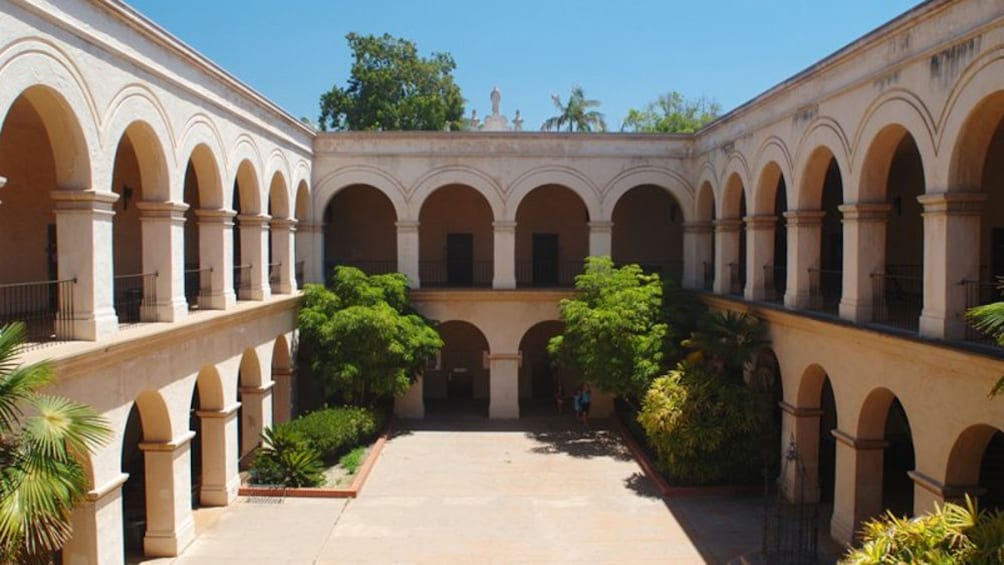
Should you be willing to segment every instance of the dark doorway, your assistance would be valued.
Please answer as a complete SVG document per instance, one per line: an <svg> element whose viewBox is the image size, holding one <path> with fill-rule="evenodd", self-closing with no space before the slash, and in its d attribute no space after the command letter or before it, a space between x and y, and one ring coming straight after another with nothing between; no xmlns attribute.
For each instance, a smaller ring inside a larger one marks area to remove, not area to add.
<svg viewBox="0 0 1004 565"><path fill-rule="evenodd" d="M885 439L889 444L884 451L883 472L883 487L882 496L883 508L898 516L912 516L914 503L914 484L908 473L915 468L915 457L911 432L905 411L897 398L889 408L885 430Z"/></svg>
<svg viewBox="0 0 1004 565"><path fill-rule="evenodd" d="M995 227L992 231L992 246L991 250L992 280L996 281L997 277L1004 276L1004 229Z"/></svg>
<svg viewBox="0 0 1004 565"><path fill-rule="evenodd" d="M448 377L447 398L450 400L471 400L474 396L474 392L473 373L465 368L455 368L450 373Z"/></svg>
<svg viewBox="0 0 1004 565"><path fill-rule="evenodd" d="M534 233L532 239L532 264L533 284L538 285L557 285L559 280L558 255L558 234L550 233L546 234Z"/></svg>
<svg viewBox="0 0 1004 565"><path fill-rule="evenodd" d="M471 286L473 282L474 245L473 234L469 233L449 233L447 237L447 283L452 286Z"/></svg>

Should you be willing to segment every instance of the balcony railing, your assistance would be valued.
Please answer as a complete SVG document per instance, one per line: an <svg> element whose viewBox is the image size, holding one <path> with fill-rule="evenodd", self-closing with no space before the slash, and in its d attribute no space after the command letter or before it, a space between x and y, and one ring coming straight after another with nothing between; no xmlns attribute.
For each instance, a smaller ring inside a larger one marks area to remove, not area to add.
<svg viewBox="0 0 1004 565"><path fill-rule="evenodd" d="M974 307L989 304L995 302L1004 300L1000 287L1000 283L995 283L987 281L963 280L959 284L963 286L965 290L966 302L966 311ZM972 325L967 322L965 338L968 341L996 345L996 343L992 338L972 327Z"/></svg>
<svg viewBox="0 0 1004 565"><path fill-rule="evenodd" d="M873 286L874 313L873 318L876 322L917 331L919 324L919 318L923 305L923 276L912 269L898 268L894 266L888 266L886 272L873 273L871 277Z"/></svg>
<svg viewBox="0 0 1004 565"><path fill-rule="evenodd" d="M555 262L551 261L516 261L516 281L518 287L555 288L568 288L574 286L574 278L583 272L584 261Z"/></svg>
<svg viewBox="0 0 1004 565"><path fill-rule="evenodd" d="M188 268L184 272L185 295L189 310L193 310L199 308L199 297L202 295L208 295L211 290L211 276L213 272L213 268Z"/></svg>
<svg viewBox="0 0 1004 565"><path fill-rule="evenodd" d="M729 282L729 294L740 296L743 296L746 280L745 265L740 263L729 263L728 265L730 277Z"/></svg>
<svg viewBox="0 0 1004 565"><path fill-rule="evenodd" d="M809 280L810 309L833 314L838 312L841 294L843 271L839 270L816 269L808 268Z"/></svg>
<svg viewBox="0 0 1004 565"><path fill-rule="evenodd" d="M491 287L494 273L492 261L422 261L419 265L419 274L422 287Z"/></svg>
<svg viewBox="0 0 1004 565"><path fill-rule="evenodd" d="M783 303L786 288L787 278L787 265L778 265L766 264L763 266L764 274L764 283L766 291L765 301L779 303Z"/></svg>
<svg viewBox="0 0 1004 565"><path fill-rule="evenodd" d="M269 263L269 281L271 292L278 295L281 279L281 274L282 262Z"/></svg>
<svg viewBox="0 0 1004 565"><path fill-rule="evenodd" d="M0 284L0 326L22 321L25 325L27 348L31 349L47 342L68 340L72 334L73 300L73 289L76 279Z"/></svg>
<svg viewBox="0 0 1004 565"><path fill-rule="evenodd" d="M715 277L714 262L703 262L703 287L705 291L713 291Z"/></svg>
<svg viewBox="0 0 1004 565"><path fill-rule="evenodd" d="M158 273L148 273L118 275L114 276L114 307L120 324L139 323L142 319L142 311L144 306L150 306L156 304L157 299L156 290L156 281Z"/></svg>
<svg viewBox="0 0 1004 565"><path fill-rule="evenodd" d="M295 264L295 277L297 285L297 288L301 289L304 287L305 275L305 261L297 261Z"/></svg>
<svg viewBox="0 0 1004 565"><path fill-rule="evenodd" d="M235 265L233 268L233 282L237 297L239 299L245 298L251 287L251 281L252 267L249 263L248 265Z"/></svg>

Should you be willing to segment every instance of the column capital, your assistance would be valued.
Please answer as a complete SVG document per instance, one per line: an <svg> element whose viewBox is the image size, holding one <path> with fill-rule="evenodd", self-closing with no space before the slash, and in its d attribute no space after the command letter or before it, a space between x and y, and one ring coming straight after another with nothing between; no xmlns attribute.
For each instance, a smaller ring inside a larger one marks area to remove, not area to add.
<svg viewBox="0 0 1004 565"><path fill-rule="evenodd" d="M395 225L399 233L400 232L415 231L417 232L420 226L420 222L416 220L403 220L399 221L395 221Z"/></svg>
<svg viewBox="0 0 1004 565"><path fill-rule="evenodd" d="M916 470L911 470L906 473L913 481L917 485L925 489L946 500L961 499L966 495L977 496L984 494L986 489L978 485L947 485Z"/></svg>
<svg viewBox="0 0 1004 565"><path fill-rule="evenodd" d="M93 190L85 190L81 191L71 190L56 190L50 191L50 195L55 204L57 210L111 211L113 205L119 198L118 194L111 192L101 192Z"/></svg>
<svg viewBox="0 0 1004 565"><path fill-rule="evenodd" d="M305 222L299 222L296 228L298 232L309 233L319 233L323 231L324 224L320 224Z"/></svg>
<svg viewBox="0 0 1004 565"><path fill-rule="evenodd" d="M794 406L783 401L778 403L782 411L796 418L819 418L823 413L822 409L816 408Z"/></svg>
<svg viewBox="0 0 1004 565"><path fill-rule="evenodd" d="M709 233L713 232L714 228L712 221L707 221L684 222L683 227L684 233Z"/></svg>
<svg viewBox="0 0 1004 565"><path fill-rule="evenodd" d="M512 231L516 230L517 222L513 220L504 220L500 221L493 221L491 225L496 232Z"/></svg>
<svg viewBox="0 0 1004 565"><path fill-rule="evenodd" d="M232 405L219 410L199 410L195 412L200 418L207 419L226 419L231 417L236 414L241 405L241 402L236 402Z"/></svg>
<svg viewBox="0 0 1004 565"><path fill-rule="evenodd" d="M152 442L140 442L139 445L140 450L146 452L172 452L187 445L197 434L190 430L168 441Z"/></svg>
<svg viewBox="0 0 1004 565"><path fill-rule="evenodd" d="M605 232L610 232L615 224L611 221L591 221L586 223L591 233Z"/></svg>
<svg viewBox="0 0 1004 565"><path fill-rule="evenodd" d="M490 361L522 361L522 352L516 352L514 353L491 353L487 354L487 359Z"/></svg>
<svg viewBox="0 0 1004 565"><path fill-rule="evenodd" d="M918 202L924 207L923 215L941 215L974 216L981 215L984 203L988 197L987 193L965 192L926 194L917 197Z"/></svg>
<svg viewBox="0 0 1004 565"><path fill-rule="evenodd" d="M217 223L233 225L233 220L237 215L234 210L226 209L196 209L194 212L199 223L206 224L213 224Z"/></svg>
<svg viewBox="0 0 1004 565"><path fill-rule="evenodd" d="M777 217L772 215L757 215L753 216L747 216L742 219L748 230L762 230L775 227L777 221Z"/></svg>
<svg viewBox="0 0 1004 565"><path fill-rule="evenodd" d="M838 208L842 215L843 221L862 222L885 222L892 205L885 202L877 203L855 203L839 205Z"/></svg>
<svg viewBox="0 0 1004 565"><path fill-rule="evenodd" d="M270 222L272 230L277 231L283 230L290 231L296 231L298 222L295 218L272 218Z"/></svg>
<svg viewBox="0 0 1004 565"><path fill-rule="evenodd" d="M239 390L242 395L263 395L269 392L274 386L274 381L270 381L260 385L244 386L240 386Z"/></svg>
<svg viewBox="0 0 1004 565"><path fill-rule="evenodd" d="M171 220L179 222L184 222L184 214L189 208L188 204L171 202L157 202L139 201L134 204L140 213L141 221L160 220Z"/></svg>
<svg viewBox="0 0 1004 565"><path fill-rule="evenodd" d="M821 224L825 216L825 212L821 210L790 210L782 213L788 226L817 226Z"/></svg>
<svg viewBox="0 0 1004 565"><path fill-rule="evenodd" d="M879 450L884 449L891 444L883 439L875 439L857 438L839 429L835 429L830 432L838 442L859 451L874 450Z"/></svg>
<svg viewBox="0 0 1004 565"><path fill-rule="evenodd" d="M716 232L734 232L742 230L743 222L741 218L728 218L726 219L717 219L713 221L714 227Z"/></svg>
<svg viewBox="0 0 1004 565"><path fill-rule="evenodd" d="M267 214L240 214L236 216L239 223L242 227L252 227L259 226L263 228L267 228L272 217Z"/></svg>
<svg viewBox="0 0 1004 565"><path fill-rule="evenodd" d="M86 493L86 500L90 502L94 502L99 500L118 489L128 480L129 476L127 473L120 473L112 479Z"/></svg>

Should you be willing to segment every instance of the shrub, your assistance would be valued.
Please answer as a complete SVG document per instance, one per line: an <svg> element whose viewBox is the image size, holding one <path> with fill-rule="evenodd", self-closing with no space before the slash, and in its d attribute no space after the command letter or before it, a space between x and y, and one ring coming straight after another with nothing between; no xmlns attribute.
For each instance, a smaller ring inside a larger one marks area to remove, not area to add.
<svg viewBox="0 0 1004 565"><path fill-rule="evenodd" d="M281 424L273 428L267 428L263 434L263 444L256 454L250 472L252 484L271 485L281 485L289 487L307 487L318 486L324 482L323 468L317 451L312 448L306 440L297 433L287 424Z"/></svg>
<svg viewBox="0 0 1004 565"><path fill-rule="evenodd" d="M360 446L353 449L348 453L342 456L339 461L339 465L349 473L351 474L355 474L362 464L368 448L364 446Z"/></svg>
<svg viewBox="0 0 1004 565"><path fill-rule="evenodd" d="M980 511L972 499L966 497L965 506L951 503L936 507L934 512L911 519L894 517L890 512L880 518L867 522L862 529L863 545L858 549L850 551L841 562L846 565L868 565L912 563L964 564L987 565L1004 563L1004 511Z"/></svg>
<svg viewBox="0 0 1004 565"><path fill-rule="evenodd" d="M369 441L382 429L385 418L384 412L378 409L346 406L319 410L293 420L287 425L309 443L319 454L326 464L331 464L337 461L339 456L352 448Z"/></svg>
<svg viewBox="0 0 1004 565"><path fill-rule="evenodd" d="M770 411L766 396L751 389L742 383L715 377L705 365L683 362L667 375L656 379L645 396L638 419L645 431L650 445L657 455L657 464L673 483L683 485L712 484L724 482L750 482L759 477L762 466L762 445Z"/></svg>

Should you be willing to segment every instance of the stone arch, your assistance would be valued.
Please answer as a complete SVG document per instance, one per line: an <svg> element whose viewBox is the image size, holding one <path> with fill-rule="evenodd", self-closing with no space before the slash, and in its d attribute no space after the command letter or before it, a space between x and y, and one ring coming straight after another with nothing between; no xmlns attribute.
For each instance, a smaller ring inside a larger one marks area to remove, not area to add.
<svg viewBox="0 0 1004 565"><path fill-rule="evenodd" d="M423 395L427 402L428 409L434 413L437 409L436 400L447 401L450 408L487 415L489 406L484 401L490 399L490 375L485 363L485 352L491 352L491 346L487 336L480 326L473 321L452 318L437 324L437 329L444 341L444 346L438 354L434 368L427 369L423 376Z"/></svg>
<svg viewBox="0 0 1004 565"><path fill-rule="evenodd" d="M270 178L269 193L269 214L272 218L283 219L290 217L289 191L286 178L281 171L275 171Z"/></svg>
<svg viewBox="0 0 1004 565"><path fill-rule="evenodd" d="M272 402L273 422L278 423L289 421L293 414L293 367L291 350L289 342L284 334L280 334L273 343L270 367L271 379L274 384L272 392Z"/></svg>
<svg viewBox="0 0 1004 565"><path fill-rule="evenodd" d="M143 200L160 202L171 201L179 202L183 199L180 183L172 183L173 177L179 174L174 153L176 142L166 111L153 93L145 86L133 84L125 87L115 95L104 118L102 145L111 160L109 170L114 169L115 149L124 135L134 136L134 147L144 179L144 188L151 185L156 191L152 194L143 194Z"/></svg>
<svg viewBox="0 0 1004 565"><path fill-rule="evenodd" d="M774 204L773 198L764 198L759 191L759 181L763 181L763 176L766 170L772 163L777 166L780 171L780 176L790 185L793 174L793 160L789 149L783 139L772 135L763 142L757 152L755 171L759 171L758 177L758 184L754 189L752 205L753 214L770 213Z"/></svg>
<svg viewBox="0 0 1004 565"><path fill-rule="evenodd" d="M164 443L173 440L173 429L169 410L164 399L158 392L147 390L140 393L134 401L139 413L142 423L144 442L151 442Z"/></svg>
<svg viewBox="0 0 1004 565"><path fill-rule="evenodd" d="M421 208L417 210L419 246L419 278L423 287L440 286L491 286L494 274L494 230L492 225L497 217L490 201L483 190L464 184L441 185L423 198Z"/></svg>
<svg viewBox="0 0 1004 565"><path fill-rule="evenodd" d="M307 181L302 179L297 185L295 198L294 217L300 222L306 222L310 215L310 196Z"/></svg>
<svg viewBox="0 0 1004 565"><path fill-rule="evenodd" d="M213 152L212 148L204 143L199 143L193 147L187 157L186 166L187 168L187 161L191 161L198 181L198 191L200 209L222 209L224 201L224 194L221 174L222 169L217 158L217 154Z"/></svg>
<svg viewBox="0 0 1004 565"><path fill-rule="evenodd" d="M854 432L855 437L866 439L881 439L884 434L885 422L889 408L895 400L900 398L888 388L878 387L869 392L865 397L861 405L856 428Z"/></svg>
<svg viewBox="0 0 1004 565"><path fill-rule="evenodd" d="M561 370L552 363L546 350L546 346L551 337L561 334L564 329L564 323L558 320L542 320L527 328L520 338L518 348L521 358L519 370L519 397L523 399L530 398L550 404L554 403L555 380L561 381L567 397L582 378L575 372Z"/></svg>
<svg viewBox="0 0 1004 565"><path fill-rule="evenodd" d="M417 219L409 216L407 203L404 198L405 190L398 180L391 175L378 168L364 165L357 165L337 169L314 183L314 192L312 200L311 223L318 224L322 222L324 213L332 198L343 189L351 186L362 185L371 186L387 197L393 207L397 221L413 220Z"/></svg>
<svg viewBox="0 0 1004 565"><path fill-rule="evenodd" d="M522 202L527 195L540 186L555 185L566 187L576 194L583 201L589 216L589 221L597 221L608 219L604 216L599 197L599 189L588 176L570 167L552 166L543 166L528 171L522 174L512 182L507 192L506 210L503 220L513 221Z"/></svg>
<svg viewBox="0 0 1004 565"><path fill-rule="evenodd" d="M787 187L790 180L790 173L786 174L778 161L771 160L763 163L758 176L751 202L751 215L763 215L772 216L775 212L775 203L779 181L784 181Z"/></svg>
<svg viewBox="0 0 1004 565"><path fill-rule="evenodd" d="M286 155L280 149L276 149L271 152L268 163L264 170L266 174L263 178L273 181L277 175L281 178L283 183L287 188L291 186L292 172Z"/></svg>
<svg viewBox="0 0 1004 565"><path fill-rule="evenodd" d="M821 209L823 182L831 157L836 163L842 179L848 179L850 172L849 157L850 151L846 136L836 121L830 118L818 118L807 130L800 140L795 155L793 174L797 176L797 182L788 193L788 210L816 210Z"/></svg>
<svg viewBox="0 0 1004 565"><path fill-rule="evenodd" d="M712 221L716 216L716 200L714 190L710 182L704 181L698 190L696 201L696 214L697 221L706 222Z"/></svg>
<svg viewBox="0 0 1004 565"><path fill-rule="evenodd" d="M1003 432L998 428L982 423L969 426L959 434L949 453L945 473L945 484L954 487L974 487L980 484L980 465L986 449L995 433Z"/></svg>
<svg viewBox="0 0 1004 565"><path fill-rule="evenodd" d="M818 407L819 401L825 381L828 377L828 373L820 365L813 363L803 370L795 391L795 405L801 407Z"/></svg>
<svg viewBox="0 0 1004 565"><path fill-rule="evenodd" d="M302 184L310 187L310 182L311 172L309 163L301 159L297 161L292 171L292 178L291 187L298 187ZM306 218L301 218L301 220L306 220Z"/></svg>
<svg viewBox="0 0 1004 565"><path fill-rule="evenodd" d="M694 202L694 189L680 174L668 169L648 166L629 169L619 174L603 188L602 218L613 218L613 212L621 198L629 191L639 186L646 185L656 186L670 194L676 201L680 207L683 215L683 221L690 221Z"/></svg>
<svg viewBox="0 0 1004 565"><path fill-rule="evenodd" d="M258 354L254 348L246 348L242 354L239 369L239 374L238 387L258 387L264 384L260 361Z"/></svg>
<svg viewBox="0 0 1004 565"><path fill-rule="evenodd" d="M201 406L203 410L221 411L226 407L224 389L222 379L216 367L212 365L205 365L198 372L195 385L199 394Z"/></svg>
<svg viewBox="0 0 1004 565"><path fill-rule="evenodd" d="M240 200L240 207L239 214L254 215L262 212L260 183L257 170L251 161L244 160L239 163L233 176L236 184L235 189L231 194L236 193ZM235 203L231 200L230 205L233 209Z"/></svg>
<svg viewBox="0 0 1004 565"><path fill-rule="evenodd" d="M1004 115L1004 88L986 96L969 109L965 119L953 137L954 144L951 148L951 158L947 182L949 190L955 192L982 192L983 179L987 153L998 124ZM1004 63L999 66L1004 70Z"/></svg>
<svg viewBox="0 0 1004 565"><path fill-rule="evenodd" d="M418 218L428 198L440 188L450 185L462 185L470 187L480 194L490 207L493 221L498 221L502 219L505 212L505 204L502 197L502 189L495 180L483 172L471 167L459 166L447 166L431 170L415 183L409 193L409 205L410 217Z"/></svg>
<svg viewBox="0 0 1004 565"><path fill-rule="evenodd" d="M723 219L732 219L741 218L741 203L744 199L747 185L740 174L737 172L733 172L726 177L726 181L719 202L719 208L717 217Z"/></svg>

